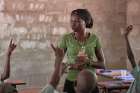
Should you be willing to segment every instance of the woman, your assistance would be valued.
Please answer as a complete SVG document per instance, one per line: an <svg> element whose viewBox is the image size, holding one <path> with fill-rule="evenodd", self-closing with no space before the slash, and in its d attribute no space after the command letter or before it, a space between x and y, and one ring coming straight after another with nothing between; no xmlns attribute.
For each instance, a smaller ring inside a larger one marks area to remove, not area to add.
<svg viewBox="0 0 140 93"><path fill-rule="evenodd" d="M71 14L71 27L73 31L74 32L64 35L58 47L64 51L60 51L68 54L67 55L68 62L66 63L70 65L70 68L68 72L67 77L65 81L64 88L64 92L71 93L75 93L74 88L74 86L77 74L83 69L86 68L90 69L94 74L95 72L95 68L105 68L104 63L104 58L100 43L98 38L96 35L86 31L87 29L91 29L93 25L93 20L91 16L91 15L87 9L75 9L77 10L73 10ZM98 93L99 91L97 87L93 90L93 92L91 93ZM78 55L81 54L82 54L82 57ZM61 56L62 59L65 56ZM80 52L84 52L83 54ZM97 60L97 61L95 60L96 58Z"/></svg>

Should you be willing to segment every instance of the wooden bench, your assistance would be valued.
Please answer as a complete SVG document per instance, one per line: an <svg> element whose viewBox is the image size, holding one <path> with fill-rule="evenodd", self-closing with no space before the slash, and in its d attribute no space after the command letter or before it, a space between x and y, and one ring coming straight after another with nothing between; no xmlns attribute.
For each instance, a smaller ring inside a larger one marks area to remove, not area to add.
<svg viewBox="0 0 140 93"><path fill-rule="evenodd" d="M119 90L119 92L117 93L120 93L121 90L127 90L129 88L130 84L131 83L124 83L121 81L101 81L97 83L99 84L98 85L101 91L101 93L110 93L110 92L115 90Z"/></svg>

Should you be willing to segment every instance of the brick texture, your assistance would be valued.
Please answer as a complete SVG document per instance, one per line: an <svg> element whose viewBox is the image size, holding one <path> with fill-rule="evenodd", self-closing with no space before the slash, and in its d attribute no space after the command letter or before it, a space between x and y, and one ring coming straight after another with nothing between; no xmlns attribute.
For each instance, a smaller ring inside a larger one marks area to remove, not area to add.
<svg viewBox="0 0 140 93"><path fill-rule="evenodd" d="M134 24L134 30L130 37L137 60L139 57L139 50L140 44L138 43L140 34L139 29L140 29L139 22L139 16L140 12L139 8L140 2L133 0L0 0L0 26L1 24L0 31L0 72L2 72L5 59L5 54L10 38L14 39L18 46L12 57L11 63L12 67L12 71L11 76L12 79L21 79L28 83L26 86L19 86L20 88L36 86L37 87L41 87L45 85L48 81L52 73L54 62L54 55L52 50L50 47L50 43L53 43L57 45L58 42L64 33L71 32L70 24L69 22L70 18L70 14L73 9L80 8L87 8L91 13L94 19L94 26L91 32L97 34L101 41L105 56L106 60L106 66L109 68L126 68L127 59L126 54L124 39L121 34L121 32L127 24Z"/></svg>

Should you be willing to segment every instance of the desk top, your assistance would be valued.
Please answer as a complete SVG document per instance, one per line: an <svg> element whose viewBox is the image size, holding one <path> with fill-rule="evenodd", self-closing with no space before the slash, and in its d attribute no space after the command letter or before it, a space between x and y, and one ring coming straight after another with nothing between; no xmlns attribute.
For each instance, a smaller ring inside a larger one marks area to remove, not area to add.
<svg viewBox="0 0 140 93"><path fill-rule="evenodd" d="M128 70L124 69L108 69L106 70L98 69L96 73L98 73L96 74L104 77L115 79L118 80L129 81L133 81L134 79L132 75ZM124 76L122 72L125 72L125 74Z"/></svg>
<svg viewBox="0 0 140 93"><path fill-rule="evenodd" d="M9 83L13 85L24 85L27 84L23 81L21 80L6 80L5 83Z"/></svg>

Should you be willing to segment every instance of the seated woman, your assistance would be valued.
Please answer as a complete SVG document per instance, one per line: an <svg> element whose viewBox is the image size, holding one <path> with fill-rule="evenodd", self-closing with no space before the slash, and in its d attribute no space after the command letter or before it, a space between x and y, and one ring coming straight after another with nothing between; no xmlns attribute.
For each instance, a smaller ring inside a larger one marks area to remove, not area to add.
<svg viewBox="0 0 140 93"><path fill-rule="evenodd" d="M130 45L128 38L129 33L132 31L133 27L131 24L130 27L129 25L124 33L125 40L126 42L127 52L128 58L133 68L133 69L132 73L135 79L133 83L131 85L127 93L140 93L140 62L139 60L139 65L136 64L134 56L131 48Z"/></svg>
<svg viewBox="0 0 140 93"><path fill-rule="evenodd" d="M3 73L1 75L0 88L0 93L17 93L17 91L15 87L10 84L6 83L4 83L4 80L8 79L10 76L10 58L12 53L16 47L16 46L12 41L12 39L10 42L6 56L6 62Z"/></svg>

